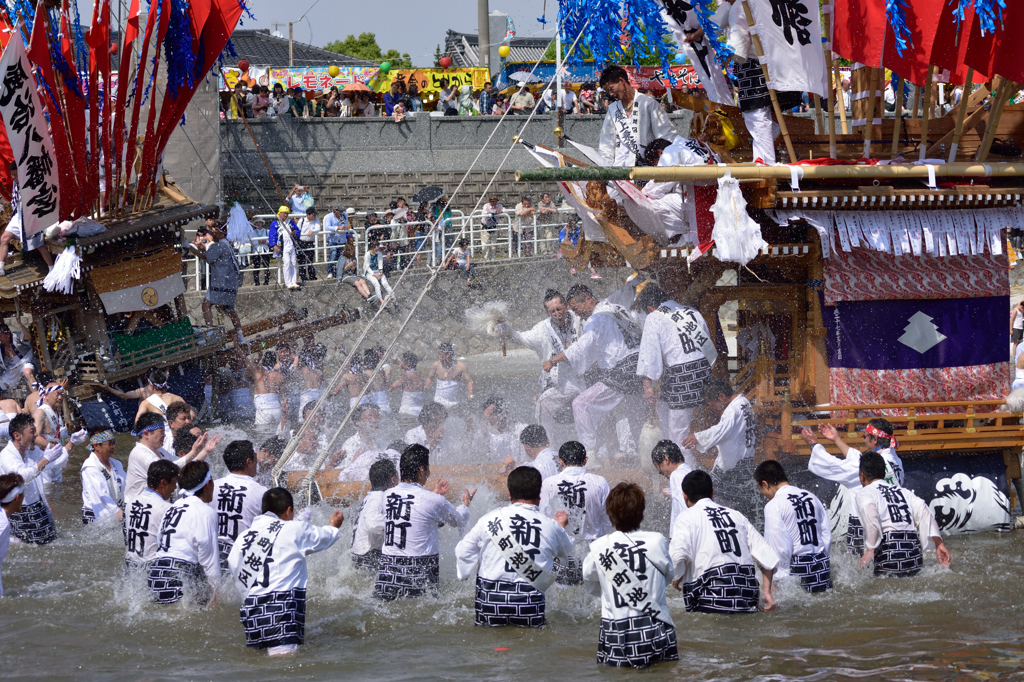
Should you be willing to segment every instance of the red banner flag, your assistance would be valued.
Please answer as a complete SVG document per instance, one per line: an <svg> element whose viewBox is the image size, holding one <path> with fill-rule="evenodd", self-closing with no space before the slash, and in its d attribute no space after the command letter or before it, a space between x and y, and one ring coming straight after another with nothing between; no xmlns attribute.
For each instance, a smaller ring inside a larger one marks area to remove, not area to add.
<svg viewBox="0 0 1024 682"><path fill-rule="evenodd" d="M132 114L128 134L125 161L125 185L129 182L135 162L137 143L137 136L141 104L146 82L146 67L149 47L158 12L154 2L149 7L146 27L140 50L139 58L137 63L135 81L133 88L133 99ZM123 207L127 196L126 192L121 203ZM120 77L124 77L123 70Z"/></svg>
<svg viewBox="0 0 1024 682"><path fill-rule="evenodd" d="M156 140L155 129L157 117L156 92L152 91L150 95L145 136L143 144L141 163L141 168L137 183L136 190L141 193L148 189L152 182L153 167L156 154ZM170 22L170 0L161 0L159 24L155 48L153 75L154 83L158 75L161 47L164 41Z"/></svg>
<svg viewBox="0 0 1024 682"><path fill-rule="evenodd" d="M37 75L46 86L40 94L48 115L50 133L53 143L61 189L58 210L59 220L65 220L78 213L80 194L80 188L65 126L64 115L56 98L59 94L52 66L47 38L48 28L48 16L41 2L37 8L30 40L28 55L31 62L35 67Z"/></svg>
<svg viewBox="0 0 1024 682"><path fill-rule="evenodd" d="M990 76L999 75L1018 83L1024 82L1024 12L1015 7L1004 12L1002 28L982 36L979 22L975 21L970 31L970 38L965 55L965 62L970 66Z"/></svg>
<svg viewBox="0 0 1024 682"><path fill-rule="evenodd" d="M139 33L139 0L132 0L122 39L120 63L118 73L118 79L113 130L113 136L114 184L111 190L115 196L121 185L121 174L124 161L125 123L126 99L130 77L131 59L133 48L133 44ZM125 169L126 174L131 171Z"/></svg>
<svg viewBox="0 0 1024 682"><path fill-rule="evenodd" d="M885 34L888 26L884 0L833 0L833 27L832 50L843 58L869 66L876 67L880 66L882 55L882 38Z"/></svg>

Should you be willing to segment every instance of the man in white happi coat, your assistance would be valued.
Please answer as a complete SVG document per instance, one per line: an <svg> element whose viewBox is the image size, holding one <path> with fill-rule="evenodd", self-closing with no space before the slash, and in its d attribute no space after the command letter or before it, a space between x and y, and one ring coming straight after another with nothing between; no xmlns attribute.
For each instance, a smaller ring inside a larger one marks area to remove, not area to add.
<svg viewBox="0 0 1024 682"><path fill-rule="evenodd" d="M219 435L207 438L205 434L198 439L190 451L180 457L163 449L165 422L163 415L151 412L146 412L136 420L132 435L139 439L129 455L126 476L125 500L129 504L145 490L147 482L149 465L161 459L169 460L181 469L190 461L203 461L223 437Z"/></svg>
<svg viewBox="0 0 1024 682"><path fill-rule="evenodd" d="M573 546L564 529L569 519L565 512L557 512L553 520L543 515L539 508L542 484L540 472L533 467L521 466L512 471L506 480L511 504L485 514L456 546L457 577L464 581L476 572L475 624L481 626L543 627L545 623L545 592L556 583L553 571L555 558L566 561Z"/></svg>
<svg viewBox="0 0 1024 682"><path fill-rule="evenodd" d="M353 522L353 532L349 551L354 568L376 576L379 568L386 526L384 508L385 491L394 487L399 483L398 469L390 459L380 459L372 464L369 470L369 478L371 490L360 504Z"/></svg>
<svg viewBox="0 0 1024 682"><path fill-rule="evenodd" d="M82 496L82 515L83 525L114 517L123 521L125 478L124 468L118 460L112 459L116 445L116 436L114 431L104 426L91 429L88 448L91 454L87 457L81 468Z"/></svg>
<svg viewBox="0 0 1024 682"><path fill-rule="evenodd" d="M600 84L614 100L608 108L601 131L599 150L607 166L634 166L637 162L637 157L643 154L648 144L658 138L670 139L676 135L677 131L659 102L653 98L638 92L630 85L627 72L621 66L609 65L601 73Z"/></svg>
<svg viewBox="0 0 1024 682"><path fill-rule="evenodd" d="M531 424L522 430L519 439L527 459L523 466L533 467L541 472L542 480L557 475L560 470L557 452L551 448L548 436L544 427L538 424Z"/></svg>
<svg viewBox="0 0 1024 682"><path fill-rule="evenodd" d="M586 555L590 542L610 532L611 526L605 507L605 501L610 488L606 478L587 471L585 467L588 461L586 448L580 442L570 441L559 446L558 457L562 472L543 481L540 500L540 510L551 518L560 511L566 512L569 520L566 529L573 544L573 550L567 561L557 561L554 569L558 584L573 585L582 583L582 557Z"/></svg>
<svg viewBox="0 0 1024 682"><path fill-rule="evenodd" d="M179 484L183 496L167 509L161 522L158 539L158 547L148 568L148 585L156 603L169 604L180 601L187 593L192 603L205 607L215 599L221 575L218 545L218 515L210 505L213 498L214 485L209 465L204 461L192 461L183 467L179 476Z"/></svg>
<svg viewBox="0 0 1024 682"><path fill-rule="evenodd" d="M158 536L164 515L171 505L170 501L177 487L179 469L173 462L161 459L150 464L147 475L147 486L143 493L131 501L126 510L126 552L125 559L126 569L130 571L148 571L149 564L155 557L159 542Z"/></svg>
<svg viewBox="0 0 1024 682"><path fill-rule="evenodd" d="M608 419L617 422L624 416L628 421L628 434L619 429L619 453L628 453L635 449L633 438L638 434L647 412L642 398L643 384L636 371L642 332L624 308L604 301L598 302L589 288L583 285L574 285L569 291L567 298L570 308L586 321L583 333L575 343L543 364L546 372L562 362L568 362L577 375L584 376L589 387L572 401L576 429L580 440L589 452L597 452L599 427Z"/></svg>
<svg viewBox="0 0 1024 682"><path fill-rule="evenodd" d="M666 587L674 572L668 544L661 533L639 530L644 517L645 498L642 488L634 483L619 483L609 493L606 504L610 520L616 530L594 541L584 561L584 583L588 593L601 599L601 623L597 661L613 667L645 668L656 662L678 660L677 640L673 621L667 605Z"/></svg>
<svg viewBox="0 0 1024 682"><path fill-rule="evenodd" d="M3 564L9 548L11 535L10 517L21 511L24 494L24 481L20 475L13 473L0 475L0 569ZM2 575L0 575L0 597L3 597Z"/></svg>
<svg viewBox="0 0 1024 682"><path fill-rule="evenodd" d="M845 535L847 546L851 552L859 556L864 553L864 530L856 510L854 496L861 487L860 478L860 460L863 452L850 446L842 439L834 426L828 423L819 425L818 432L837 446L839 452L833 456L818 442L814 432L805 427L801 432L801 437L812 449L808 464L808 471L840 485L829 507L830 522L834 536ZM904 470L902 462L896 452L897 443L891 423L882 418L875 418L870 420L863 434L864 452L873 451L881 455L886 462L887 470L885 478L887 484L903 486L904 482Z"/></svg>
<svg viewBox="0 0 1024 682"><path fill-rule="evenodd" d="M43 545L52 542L56 537L56 529L44 490L42 474L49 467L61 468L66 464L72 444L62 448L59 442L48 446L45 451L36 446L37 431L31 415L19 414L9 422L10 440L0 453L0 475L14 473L23 477L24 497L21 511L10 516L11 534L23 542Z"/></svg>
<svg viewBox="0 0 1024 682"><path fill-rule="evenodd" d="M697 456L702 465L709 469L714 483L717 499L726 505L737 509L746 516L759 519L763 510L758 501L753 480L756 428L754 413L749 401L740 393L734 393L730 382L714 376L706 381L703 400L714 411L721 415L718 422L708 429L692 434L685 439L682 446L705 453L713 447L717 447L718 455L714 458Z"/></svg>
<svg viewBox="0 0 1024 682"><path fill-rule="evenodd" d="M918 574L922 568L924 551L933 544L939 564L948 567L951 562L950 554L944 544L934 516L928 505L911 490L885 482L888 466L882 455L876 452L867 452L860 457L859 476L863 487L855 495L857 513L864 527L865 553L861 560L861 566L873 565L874 576L906 577Z"/></svg>
<svg viewBox="0 0 1024 682"><path fill-rule="evenodd" d="M647 313L644 323L637 368L637 374L643 378L644 395L649 405L656 408L661 425L669 439L681 446L690 434L693 410L703 402L703 391L717 357L717 351L705 320L696 309L675 302L655 284L649 282L640 292L634 305ZM693 453L687 448L682 451L692 469L696 464ZM660 397L655 390L654 383L660 381Z"/></svg>
<svg viewBox="0 0 1024 682"><path fill-rule="evenodd" d="M502 322L498 330L504 337L534 351L543 362L562 352L578 339L583 333L584 321L569 309L563 295L555 290L548 290L545 294L543 304L547 318L527 331L519 332ZM559 443L575 437L571 403L586 387L581 376L577 375L571 364L565 363L549 372L541 371L539 393L537 400L536 418L550 436Z"/></svg>
<svg viewBox="0 0 1024 682"><path fill-rule="evenodd" d="M46 387L39 390L39 398L35 401L32 416L37 429L36 444L39 448L44 449L55 443L59 443L62 438L67 438L69 434L63 419L59 412L65 396L65 387L59 382L50 382ZM44 483L61 483L63 479L62 475L63 467L49 467L43 472Z"/></svg>
<svg viewBox="0 0 1024 682"><path fill-rule="evenodd" d="M223 456L224 462L229 473L225 476L214 481L214 496L210 503L218 518L218 532L219 554L222 570L226 570L228 554L239 535L250 527L254 518L261 513L263 496L267 489L256 481L257 469L257 456L252 442L247 440L239 440L228 443Z"/></svg>
<svg viewBox="0 0 1024 682"><path fill-rule="evenodd" d="M764 538L780 558L775 578L796 577L803 589L812 593L824 592L832 589L830 566L831 529L825 509L819 498L812 493L789 484L785 471L779 461L767 460L757 466L753 475L758 491L768 499L764 512Z"/></svg>
<svg viewBox="0 0 1024 682"><path fill-rule="evenodd" d="M651 453L652 462L659 474L668 480L668 488L661 491L671 499L669 534L670 539L678 515L687 508L682 490L682 481L693 469L686 463L684 455L680 447L671 440L663 439L656 444Z"/></svg>
<svg viewBox="0 0 1024 682"><path fill-rule="evenodd" d="M683 488L687 509L677 517L670 545L670 552L675 568L674 586L684 592L686 610L710 613L736 613L757 611L760 598L764 599L764 611L773 609L772 587L773 575L779 564L779 557L747 519L739 512L719 504L713 500L714 491L711 476L702 471L693 471L683 479ZM763 592L759 587L755 572L755 561L762 573Z"/></svg>
<svg viewBox="0 0 1024 682"><path fill-rule="evenodd" d="M456 507L443 497L448 491L448 483L444 480L437 480L434 492L427 491L423 486L430 476L429 451L421 445L410 445L402 455L400 467L401 482L386 492L384 500L385 536L381 559L373 594L375 598L385 601L436 594L439 582L439 553L438 530L441 525L449 525L461 530L469 521L469 506L476 491L464 490L460 506Z"/></svg>
<svg viewBox="0 0 1024 682"><path fill-rule="evenodd" d="M267 650L269 655L291 654L303 643L306 608L306 589L308 580L307 555L329 549L341 536L340 530L344 517L341 511L334 510L326 526L316 526L295 517L292 494L284 488L273 488L264 494L261 501L262 514L254 519L251 527L235 541L228 558L229 569L239 595L244 599L239 612L248 647Z"/></svg>

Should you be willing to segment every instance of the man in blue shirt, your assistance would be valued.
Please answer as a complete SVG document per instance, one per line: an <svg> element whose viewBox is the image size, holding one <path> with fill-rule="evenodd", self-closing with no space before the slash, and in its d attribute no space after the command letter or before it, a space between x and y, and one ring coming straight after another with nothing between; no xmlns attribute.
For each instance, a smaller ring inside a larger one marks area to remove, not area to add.
<svg viewBox="0 0 1024 682"><path fill-rule="evenodd" d="M393 116L394 107L401 99L401 95L399 91L400 83L396 80L392 80L390 92L386 93L383 98L384 104L385 116Z"/></svg>
<svg viewBox="0 0 1024 682"><path fill-rule="evenodd" d="M328 213L323 222L323 228L327 235L327 242L330 248L327 270L328 278L335 278L339 269L343 270L346 263L350 257L344 255L346 243L352 241L354 246L354 234L350 231L348 214L342 205L338 205L333 208L332 212Z"/></svg>
<svg viewBox="0 0 1024 682"><path fill-rule="evenodd" d="M492 82L486 82L484 86L484 90L481 92L479 100L479 108L482 115L490 115L493 113L493 109L495 102L495 96L493 90L493 86Z"/></svg>
<svg viewBox="0 0 1024 682"><path fill-rule="evenodd" d="M282 258L282 270L285 286L292 291L299 288L297 281L297 247L301 234L297 225L289 216L289 207L281 206L278 212L278 218L272 222L269 229L268 244L273 250L275 258Z"/></svg>

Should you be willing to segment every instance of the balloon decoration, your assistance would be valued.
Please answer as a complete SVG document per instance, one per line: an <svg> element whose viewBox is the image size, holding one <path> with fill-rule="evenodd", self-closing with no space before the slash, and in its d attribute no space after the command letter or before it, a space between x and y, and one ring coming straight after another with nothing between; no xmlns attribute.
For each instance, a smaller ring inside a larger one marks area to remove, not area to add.
<svg viewBox="0 0 1024 682"><path fill-rule="evenodd" d="M510 46L506 45L501 45L498 50L499 54L502 59L507 59L510 54Z"/></svg>
<svg viewBox="0 0 1024 682"><path fill-rule="evenodd" d="M388 74L391 69L391 64L386 61L379 65L380 74L384 75Z"/></svg>
<svg viewBox="0 0 1024 682"><path fill-rule="evenodd" d="M336 65L330 65L328 68L328 73L332 78L336 78L339 75L340 71L339 67Z"/></svg>
<svg viewBox="0 0 1024 682"><path fill-rule="evenodd" d="M243 59L238 62L238 68L242 73L247 73L250 67L250 64L248 60Z"/></svg>
<svg viewBox="0 0 1024 682"><path fill-rule="evenodd" d="M441 67L447 69L452 65L452 59L448 56L444 56L440 58L439 63Z"/></svg>

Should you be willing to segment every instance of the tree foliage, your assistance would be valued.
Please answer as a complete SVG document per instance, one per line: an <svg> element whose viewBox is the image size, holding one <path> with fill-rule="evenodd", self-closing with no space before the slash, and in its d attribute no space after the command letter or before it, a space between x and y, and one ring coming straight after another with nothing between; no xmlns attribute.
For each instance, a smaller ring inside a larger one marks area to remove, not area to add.
<svg viewBox="0 0 1024 682"><path fill-rule="evenodd" d="M440 60L442 56L441 48L439 44L437 44L435 49L434 58L434 67L440 67Z"/></svg>
<svg viewBox="0 0 1024 682"><path fill-rule="evenodd" d="M406 53L400 53L393 48L383 52L377 42L375 34L371 32L364 32L357 36L351 35L340 41L335 41L325 45L324 49L342 54L378 63L388 61L393 68L404 68L413 66L410 55Z"/></svg>

